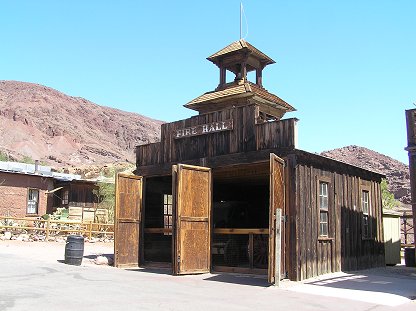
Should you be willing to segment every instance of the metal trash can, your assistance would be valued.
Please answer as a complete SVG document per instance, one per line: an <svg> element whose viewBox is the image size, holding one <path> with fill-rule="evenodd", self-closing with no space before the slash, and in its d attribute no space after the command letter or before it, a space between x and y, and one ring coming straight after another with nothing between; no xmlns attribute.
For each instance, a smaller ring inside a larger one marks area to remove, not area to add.
<svg viewBox="0 0 416 311"><path fill-rule="evenodd" d="M71 265L77 265L77 266L81 265L84 252L84 237L79 235L69 235L67 238L66 242L65 251L65 263Z"/></svg>
<svg viewBox="0 0 416 311"><path fill-rule="evenodd" d="M409 247L404 249L405 253L404 251L405 259L405 263L406 267L416 267L415 254L415 248Z"/></svg>

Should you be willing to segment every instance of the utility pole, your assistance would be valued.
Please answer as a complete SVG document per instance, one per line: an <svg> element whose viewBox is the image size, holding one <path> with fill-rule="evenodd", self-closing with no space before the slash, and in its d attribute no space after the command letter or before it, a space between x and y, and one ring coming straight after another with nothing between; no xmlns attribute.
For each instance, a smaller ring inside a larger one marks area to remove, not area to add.
<svg viewBox="0 0 416 311"><path fill-rule="evenodd" d="M416 109L406 110L407 137L407 146L404 150L408 151L409 163L410 180L411 190L411 200L413 220L414 239L415 253L416 251L415 227L416 221Z"/></svg>

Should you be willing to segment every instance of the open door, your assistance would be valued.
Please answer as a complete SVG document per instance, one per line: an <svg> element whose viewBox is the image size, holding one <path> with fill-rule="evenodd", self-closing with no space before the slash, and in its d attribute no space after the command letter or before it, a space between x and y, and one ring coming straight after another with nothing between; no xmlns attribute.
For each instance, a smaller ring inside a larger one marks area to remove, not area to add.
<svg viewBox="0 0 416 311"><path fill-rule="evenodd" d="M116 177L116 192L114 240L115 261L114 263L116 267L137 267L139 264L139 247L140 225L140 218L142 206L142 193L143 181L142 177L133 175L122 174L118 173Z"/></svg>
<svg viewBox="0 0 416 311"><path fill-rule="evenodd" d="M284 236L282 221L281 217L283 213L285 201L284 170L284 160L272 153L270 155L270 178L269 223L269 243L268 266L268 279L269 283L278 283L285 270L281 268L284 263L284 243L282 243Z"/></svg>
<svg viewBox="0 0 416 311"><path fill-rule="evenodd" d="M173 271L175 275L185 274L206 273L210 272L210 263L211 257L210 253L211 237L211 214L212 194L211 169L204 167L200 167L180 164L173 166L172 173L175 223L173 245L174 252L173 265Z"/></svg>

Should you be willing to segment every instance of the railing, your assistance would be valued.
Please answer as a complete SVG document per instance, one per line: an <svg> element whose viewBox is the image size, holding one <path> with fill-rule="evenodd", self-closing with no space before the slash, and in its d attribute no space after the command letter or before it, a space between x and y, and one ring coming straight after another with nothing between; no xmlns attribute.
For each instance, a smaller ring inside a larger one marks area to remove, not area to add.
<svg viewBox="0 0 416 311"><path fill-rule="evenodd" d="M50 236L54 236L63 234L64 235L75 233L85 236L91 239L93 235L114 235L114 224L107 224L69 220L56 220L37 218L20 218L5 216L0 216L0 230L7 229L6 231L20 232L24 231L38 234L43 232L46 242Z"/></svg>

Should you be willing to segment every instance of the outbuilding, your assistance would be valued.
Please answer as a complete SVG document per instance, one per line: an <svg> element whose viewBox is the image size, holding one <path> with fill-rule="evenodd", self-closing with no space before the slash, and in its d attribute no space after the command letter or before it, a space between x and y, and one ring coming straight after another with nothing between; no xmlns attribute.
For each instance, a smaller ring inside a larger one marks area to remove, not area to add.
<svg viewBox="0 0 416 311"><path fill-rule="evenodd" d="M211 272L211 271L267 274L270 284L282 279L301 280L331 272L362 269L384 265L384 254L380 181L383 175L302 150L297 149L296 118L282 119L286 112L295 111L292 106L263 87L262 71L267 66L275 62L245 40L238 40L207 58L219 68L219 85L214 91L205 93L184 106L199 113L191 118L161 125L161 142L137 146L135 176L118 174L116 186L115 265L119 267L148 266L170 266L174 275ZM227 70L236 75L234 81L226 82ZM255 82L248 81L248 72L255 72Z"/></svg>

